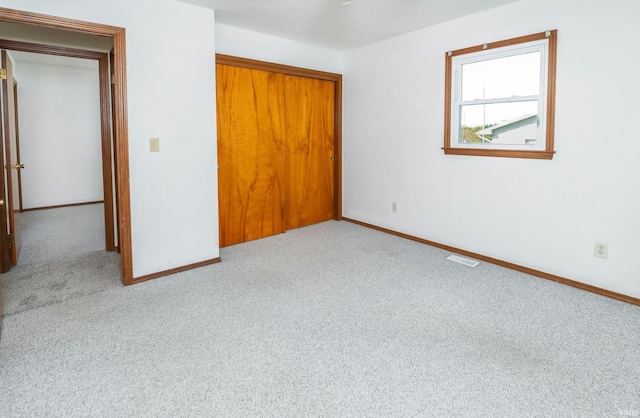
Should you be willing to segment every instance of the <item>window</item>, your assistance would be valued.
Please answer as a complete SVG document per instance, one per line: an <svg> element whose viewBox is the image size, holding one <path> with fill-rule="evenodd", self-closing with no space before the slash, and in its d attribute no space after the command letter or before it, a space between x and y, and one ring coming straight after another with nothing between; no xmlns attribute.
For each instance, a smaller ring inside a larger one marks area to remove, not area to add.
<svg viewBox="0 0 640 418"><path fill-rule="evenodd" d="M554 151L555 74L557 30L541 33L454 51L446 53L445 129L444 150L446 154L545 159L552 159Z"/></svg>

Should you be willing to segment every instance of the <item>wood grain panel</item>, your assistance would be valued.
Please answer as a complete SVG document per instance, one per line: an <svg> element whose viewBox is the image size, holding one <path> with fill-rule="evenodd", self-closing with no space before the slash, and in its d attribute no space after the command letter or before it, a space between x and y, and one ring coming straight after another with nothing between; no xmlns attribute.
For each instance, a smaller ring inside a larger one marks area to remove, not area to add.
<svg viewBox="0 0 640 418"><path fill-rule="evenodd" d="M217 97L220 238L221 247L278 234L285 232L284 213L285 188L284 101L284 75L257 70L221 65L216 65Z"/></svg>
<svg viewBox="0 0 640 418"><path fill-rule="evenodd" d="M334 181L334 208L333 219L339 220L342 219L342 131L342 75L303 68L230 56L221 54L216 54L216 63L231 66L265 71L306 78L330 81L334 83L335 94L334 109L334 171L333 175Z"/></svg>
<svg viewBox="0 0 640 418"><path fill-rule="evenodd" d="M335 82L299 77L287 76L285 86L286 130L287 156L286 162L287 184L286 214L287 220L287 229L293 229L333 219L334 211L334 120Z"/></svg>

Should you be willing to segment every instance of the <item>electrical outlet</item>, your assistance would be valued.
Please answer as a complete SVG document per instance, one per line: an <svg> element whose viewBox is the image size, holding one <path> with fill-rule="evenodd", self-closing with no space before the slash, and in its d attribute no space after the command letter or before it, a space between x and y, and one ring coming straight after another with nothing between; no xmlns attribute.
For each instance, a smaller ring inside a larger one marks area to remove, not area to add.
<svg viewBox="0 0 640 418"><path fill-rule="evenodd" d="M397 202L392 202L391 204L391 208L392 212L396 213L397 211Z"/></svg>
<svg viewBox="0 0 640 418"><path fill-rule="evenodd" d="M599 242L595 242L594 256L599 258L606 259L607 259L608 253L608 244Z"/></svg>

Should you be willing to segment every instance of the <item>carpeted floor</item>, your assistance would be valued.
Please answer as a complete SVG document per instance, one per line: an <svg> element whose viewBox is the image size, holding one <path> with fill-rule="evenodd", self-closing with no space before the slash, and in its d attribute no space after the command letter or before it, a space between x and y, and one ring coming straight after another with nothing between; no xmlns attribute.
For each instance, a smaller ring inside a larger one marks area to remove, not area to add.
<svg viewBox="0 0 640 418"><path fill-rule="evenodd" d="M450 253L349 223L332 221L221 250L222 263L128 287L119 287L7 316L0 346L0 417L260 417L604 417L640 410L640 308L485 263L473 268L445 260Z"/></svg>
<svg viewBox="0 0 640 418"><path fill-rule="evenodd" d="M119 266L119 254L105 252L103 204L79 206L27 212L22 213L22 248L17 265L3 275L4 313L8 315L121 286Z"/></svg>

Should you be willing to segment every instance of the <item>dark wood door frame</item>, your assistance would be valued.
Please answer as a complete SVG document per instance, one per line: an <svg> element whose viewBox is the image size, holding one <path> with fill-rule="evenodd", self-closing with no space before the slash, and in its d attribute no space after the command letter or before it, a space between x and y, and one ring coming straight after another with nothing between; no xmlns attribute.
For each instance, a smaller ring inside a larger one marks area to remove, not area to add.
<svg viewBox="0 0 640 418"><path fill-rule="evenodd" d="M9 238L7 234L8 228L8 219L6 191L6 187L4 187L5 181L5 170L0 168L0 249L0 269L2 273L9 271L11 267L11 253L9 249ZM0 145L0 162L4 163L4 147ZM2 124L0 122L0 139L4 136ZM0 316L2 316L2 311L0 311Z"/></svg>
<svg viewBox="0 0 640 418"><path fill-rule="evenodd" d="M13 85L14 93L15 108L14 112L15 118L16 142L16 152L18 164L21 164L20 150L19 129L18 99L18 84L14 77ZM17 170L17 175L19 190L19 211L22 212L23 208L22 185L21 170Z"/></svg>
<svg viewBox="0 0 640 418"><path fill-rule="evenodd" d="M313 70L297 67L283 65L220 54L216 54L216 64L232 66L284 74L288 75L315 79L331 81L335 83L334 124L334 156L335 160L334 169L334 200L333 219L338 220L342 220L342 75L338 74Z"/></svg>
<svg viewBox="0 0 640 418"><path fill-rule="evenodd" d="M4 166L5 169L6 205L9 223L10 247L12 266L17 265L18 260L21 248L21 230L20 211L16 209L18 187L16 187L17 175L20 170L18 166L17 150L17 146L16 142L17 138L16 113L16 103L14 93L14 82L13 71L14 65L8 51L1 49L2 61L2 66L6 71L6 80L3 80L3 92L2 98L3 116L5 129L4 142L5 159Z"/></svg>
<svg viewBox="0 0 640 418"><path fill-rule="evenodd" d="M98 64L100 95L101 148L102 152L103 190L104 207L105 241L107 251L116 251L115 243L113 199L111 129L110 106L111 82L110 84L108 54L99 52L15 41L0 40L0 49L59 56L97 60Z"/></svg>
<svg viewBox="0 0 640 418"><path fill-rule="evenodd" d="M114 38L114 62L113 73L114 93L113 102L115 117L112 122L114 128L115 158L118 162L115 178L118 198L119 215L119 227L118 234L121 259L121 271L123 284L128 285L133 284L133 275L131 233L130 189L129 172L127 102L126 85L126 32L123 28L47 15L4 8L0 8L0 21L59 29L74 32ZM101 100L101 120L109 120L111 112L109 102L110 79L108 70L109 64L108 53L96 53L102 56L89 59L97 59L99 63ZM102 123L102 135L110 134L111 125ZM40 48L57 48L62 52L71 48L61 48L41 45ZM105 190L111 190L112 186L110 179L107 188L105 179ZM106 178L105 165L103 163L103 178ZM111 153L111 142L109 141L107 152ZM106 145L103 139L103 157ZM105 198L105 213L108 205ZM113 203L108 208L113 211ZM61 53L52 53L52 55L61 55ZM86 55L77 58L88 58ZM103 78L103 67L106 74ZM81 51L86 54L91 51ZM41 51L27 51L45 53ZM111 171L111 164L107 165ZM111 245L115 242L112 238ZM113 227L111 233L113 238Z"/></svg>
<svg viewBox="0 0 640 418"><path fill-rule="evenodd" d="M116 187L115 192L115 199L116 203L115 208L116 227L119 232L119 204L118 191ZM112 48L109 54L109 63L111 71L113 77L114 59L114 51ZM114 104L113 99L111 102L111 109L112 120L115 120L116 116ZM111 82L110 89L110 93L111 97L115 97L115 84ZM116 172L118 169L118 161L115 157L113 160L113 167ZM113 147L116 148L116 141L117 139L114 135L113 140ZM119 246L116 248L119 253L121 248Z"/></svg>

